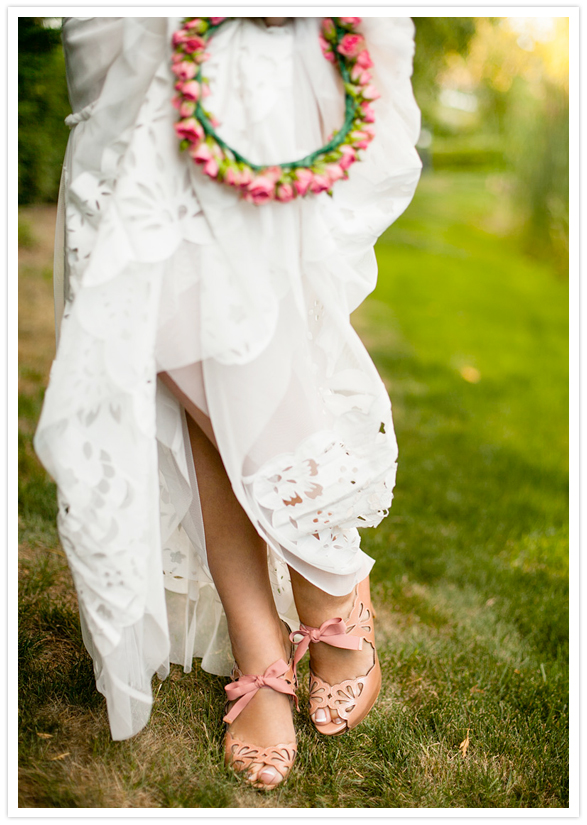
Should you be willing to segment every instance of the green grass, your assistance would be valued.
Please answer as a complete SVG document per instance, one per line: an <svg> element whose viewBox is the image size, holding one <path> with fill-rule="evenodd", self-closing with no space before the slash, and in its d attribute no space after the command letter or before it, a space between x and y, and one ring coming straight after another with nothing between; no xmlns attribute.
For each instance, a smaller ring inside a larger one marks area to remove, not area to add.
<svg viewBox="0 0 587 825"><path fill-rule="evenodd" d="M21 405L20 766L22 807L555 808L568 806L568 736L567 285L548 267L521 255L516 239L504 233L510 223L496 181L481 174L439 173L423 179L412 207L378 243L379 285L353 318L390 390L400 450L398 479L392 512L377 530L363 531L364 548L378 560L372 576L384 687L376 708L357 730L339 739L320 738L303 713L298 720L299 758L286 786L266 797L244 786L221 767L223 680L195 668L189 675L174 665L168 681L154 680L155 703L150 725L132 741L111 742L103 699L94 689L91 663L81 642L75 597L54 527L55 489L34 457L31 441L50 362L33 361L35 349L23 348ZM22 288L51 299L42 261L24 270Z"/></svg>

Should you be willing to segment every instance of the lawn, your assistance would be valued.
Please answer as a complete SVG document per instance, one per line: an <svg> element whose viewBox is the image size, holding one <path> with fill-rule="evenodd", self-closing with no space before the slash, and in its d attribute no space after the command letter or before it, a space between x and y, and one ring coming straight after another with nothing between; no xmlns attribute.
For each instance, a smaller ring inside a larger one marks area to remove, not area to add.
<svg viewBox="0 0 587 825"><path fill-rule="evenodd" d="M287 785L266 797L248 788L221 768L223 681L196 668L188 675L175 665L165 683L154 679L155 702L150 726L130 741L110 741L104 702L94 688L91 662L83 647L71 581L54 525L56 491L34 456L31 443L54 348L51 273L52 206L21 210L20 329L20 806L29 807L507 808L563 808L568 806L568 355L567 332L568 286L548 264L523 255L509 229L516 221L504 206L503 179L480 173L438 173L424 177L411 208L378 242L379 285L353 319L390 391L400 451L396 496L390 515L377 530L363 531L364 548L378 560L372 575L384 688L375 710L357 730L339 739L321 739L302 713L298 721L299 758Z"/></svg>

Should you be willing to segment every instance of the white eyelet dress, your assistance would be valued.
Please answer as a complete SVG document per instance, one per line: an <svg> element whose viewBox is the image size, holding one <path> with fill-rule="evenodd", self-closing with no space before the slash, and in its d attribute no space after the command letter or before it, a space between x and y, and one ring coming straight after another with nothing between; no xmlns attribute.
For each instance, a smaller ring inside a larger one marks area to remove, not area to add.
<svg viewBox="0 0 587 825"><path fill-rule="evenodd" d="M194 655L210 673L229 674L232 661L224 613L209 571L195 471L182 407L156 376L166 370L184 392L211 420L219 450L236 496L268 546L268 561L278 612L295 627L297 623L287 564L328 593L343 595L370 572L373 562L360 548L358 526L377 526L391 504L397 454L388 393L348 318L377 282L373 242L410 203L422 166L414 147L419 131L419 114L410 85L414 26L409 18L365 18L361 25L374 64L373 81L382 97L374 103L376 136L359 163L328 193L259 206L242 201L233 190L206 177L181 150L173 126L178 114L172 106L171 38L180 18L65 18L64 43L73 116L61 187L55 261L56 307L59 341L35 441L37 454L58 485L59 530L78 594L84 641L93 659L98 689L105 695L113 739L126 739L145 727L152 707L151 676L166 677L170 661L190 669ZM207 107L218 118L221 137L255 163L275 163L298 159L318 148L343 121L344 91L335 68L323 58L318 39L321 18L294 18L282 27L267 28L261 20L241 18L226 23L211 40L205 72L211 83Z"/></svg>

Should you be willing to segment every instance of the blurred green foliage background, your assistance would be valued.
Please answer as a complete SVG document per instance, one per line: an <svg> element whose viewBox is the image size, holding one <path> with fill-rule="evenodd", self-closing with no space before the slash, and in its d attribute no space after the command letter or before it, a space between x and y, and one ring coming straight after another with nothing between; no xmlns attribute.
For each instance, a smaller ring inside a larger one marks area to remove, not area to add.
<svg viewBox="0 0 587 825"><path fill-rule="evenodd" d="M71 111L68 100L63 52L61 47L60 18L20 17L18 27L19 64L18 69L18 103L19 137L18 144L19 204L29 204L43 202L53 202L57 200L62 164L69 132L63 121Z"/></svg>

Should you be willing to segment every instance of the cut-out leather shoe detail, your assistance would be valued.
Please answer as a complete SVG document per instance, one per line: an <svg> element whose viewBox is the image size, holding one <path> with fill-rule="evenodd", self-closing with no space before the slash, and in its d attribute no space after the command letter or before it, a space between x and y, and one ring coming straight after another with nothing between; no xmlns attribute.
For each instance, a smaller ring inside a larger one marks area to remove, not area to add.
<svg viewBox="0 0 587 825"><path fill-rule="evenodd" d="M230 767L255 788L261 790L271 790L281 783L289 774L297 752L297 743L280 743L272 746L264 747L244 742L227 730L225 737L225 765ZM245 675L235 666L232 675L233 681L224 687L228 695L227 710L224 720L229 726L252 699L260 688L267 687L290 696L298 703L296 692L297 685L293 660L287 663L282 658L271 665L263 675Z"/></svg>
<svg viewBox="0 0 587 825"><path fill-rule="evenodd" d="M357 585L355 600L349 617L345 622L342 618L330 619L317 628L301 624L300 630L292 633L290 639L298 647L294 659L295 666L311 644L321 642L337 647L358 650L362 649L364 640L373 647L373 664L367 674L332 685L323 680L315 674L310 663L309 696L309 707L311 719L319 732L326 735L338 735L352 729L362 722L374 705L381 688L381 671L375 646L373 612L369 591L369 581L367 577Z"/></svg>

